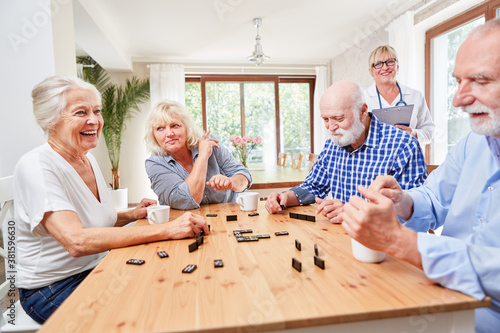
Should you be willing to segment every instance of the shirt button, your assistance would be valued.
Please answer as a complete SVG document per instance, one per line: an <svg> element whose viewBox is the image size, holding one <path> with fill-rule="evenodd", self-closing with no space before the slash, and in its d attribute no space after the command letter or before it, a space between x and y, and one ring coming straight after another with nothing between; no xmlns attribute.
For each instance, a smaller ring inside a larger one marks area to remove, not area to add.
<svg viewBox="0 0 500 333"><path fill-rule="evenodd" d="M494 189L492 188L494 187L490 186L489 185L488 190L492 191Z"/></svg>
<svg viewBox="0 0 500 333"><path fill-rule="evenodd" d="M483 222L483 218L480 218L479 221L481 224Z"/></svg>

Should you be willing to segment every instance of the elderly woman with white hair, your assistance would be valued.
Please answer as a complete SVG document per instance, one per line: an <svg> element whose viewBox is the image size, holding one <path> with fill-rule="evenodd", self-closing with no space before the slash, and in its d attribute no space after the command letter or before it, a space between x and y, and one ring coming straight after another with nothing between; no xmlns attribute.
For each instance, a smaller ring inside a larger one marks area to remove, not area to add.
<svg viewBox="0 0 500 333"><path fill-rule="evenodd" d="M103 125L101 110L101 96L94 86L75 77L52 76L35 86L32 92L34 117L48 137L47 143L27 153L17 163L14 173L14 195L15 221L17 229L17 274L16 285L19 289L20 301L27 314L39 323L43 323L102 259L110 249L163 240L192 237L202 230L208 233L206 222L202 216L186 213L170 223L129 228L119 228L146 215L146 206L157 204L155 200L143 199L137 207L131 211L117 214L103 176L95 159L88 151L97 146Z"/></svg>
<svg viewBox="0 0 500 333"><path fill-rule="evenodd" d="M196 125L189 111L179 103L167 100L162 100L155 105L147 118L145 140L147 148L153 154L145 161L146 171L151 182L151 187L158 197L161 204L165 204L177 209L197 209L202 204L234 202L238 192L243 192L251 186L251 176L249 171L233 157L229 151L224 147L208 132L204 134Z"/></svg>

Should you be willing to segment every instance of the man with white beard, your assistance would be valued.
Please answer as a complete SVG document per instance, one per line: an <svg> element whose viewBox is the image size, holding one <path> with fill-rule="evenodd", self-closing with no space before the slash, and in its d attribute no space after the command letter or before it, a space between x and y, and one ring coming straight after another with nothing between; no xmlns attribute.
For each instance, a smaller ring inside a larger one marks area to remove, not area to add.
<svg viewBox="0 0 500 333"><path fill-rule="evenodd" d="M320 103L321 115L325 125L331 136L327 141L316 162L303 183L282 194L275 192L270 194L265 206L269 214L281 211L283 206L287 207L314 203L315 201L319 204L316 210L316 214L320 213L329 218L332 223L342 223L341 215L344 203L353 195L360 195L356 186L367 186L379 175L393 175L404 190L422 185L427 176L427 170L422 152L417 140L406 132L395 127L381 122L369 112L363 93L358 85L349 81L340 81L328 88L322 97ZM324 199L331 191L333 199Z"/></svg>
<svg viewBox="0 0 500 333"><path fill-rule="evenodd" d="M500 327L500 100L500 17L475 29L458 50L453 74L459 84L452 103L468 114L472 131L450 151L445 161L429 177L423 186L404 192L393 177L387 176L378 177L367 189L360 186L359 190L366 200L354 195L344 207L343 226L349 235L369 248L379 250L410 263L424 271L427 277L447 288L457 290L481 300L488 296L492 299L490 307L475 309L475 333L499 332ZM425 233L429 228L434 229L443 226L441 237Z"/></svg>

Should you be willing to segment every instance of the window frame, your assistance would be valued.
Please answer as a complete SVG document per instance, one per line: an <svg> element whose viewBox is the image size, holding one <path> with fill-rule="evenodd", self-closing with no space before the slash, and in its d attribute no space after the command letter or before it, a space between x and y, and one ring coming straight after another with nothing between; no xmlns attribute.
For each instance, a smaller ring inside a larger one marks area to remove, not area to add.
<svg viewBox="0 0 500 333"><path fill-rule="evenodd" d="M500 0L490 0L479 4L462 13L455 16L427 30L425 36L425 96L427 104L432 113L436 111L430 109L430 106L432 89L431 74L431 43L432 39L440 35L476 19L481 16L485 16L485 22L495 18L496 10L500 8ZM431 150L434 143L432 140L431 144L427 145L425 157L427 165L431 163Z"/></svg>
<svg viewBox="0 0 500 333"><path fill-rule="evenodd" d="M316 75L270 75L266 74L258 75L253 74L249 75L213 74L186 74L185 79L185 83L199 82L201 86L202 118L204 131L207 131L206 98L206 93L205 86L206 82L274 82L275 94L275 101L276 141L277 152L276 155L276 163L278 160L278 155L280 151L281 142L280 138L281 130L280 125L279 83L309 83L310 125L310 151L314 154L314 94ZM244 105L241 110L242 114L242 121L244 121ZM241 135L245 135L243 126Z"/></svg>

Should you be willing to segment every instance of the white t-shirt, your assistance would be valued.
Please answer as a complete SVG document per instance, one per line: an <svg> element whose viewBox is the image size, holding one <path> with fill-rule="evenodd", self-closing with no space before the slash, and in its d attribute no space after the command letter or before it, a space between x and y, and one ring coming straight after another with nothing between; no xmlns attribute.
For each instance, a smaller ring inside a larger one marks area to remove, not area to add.
<svg viewBox="0 0 500 333"><path fill-rule="evenodd" d="M25 154L19 161L14 172L14 201L17 243L17 273L16 286L28 289L39 288L45 286L96 266L108 252L75 258L49 235L40 223L46 212L69 210L77 213L84 227L112 227L116 223L117 217L106 183L95 159L91 154L87 154L96 179L100 199L100 203L73 167L47 143Z"/></svg>
<svg viewBox="0 0 500 333"><path fill-rule="evenodd" d="M413 129L417 134L419 143L423 146L430 143L433 137L435 125L433 122L423 94L417 90L408 87L398 83L400 87L403 101L409 105L414 105L413 113L412 114L409 127ZM380 106L375 83L374 83L363 92L370 112L374 109L380 109ZM399 93L392 103L388 103L381 95L380 100L382 108L393 107L400 101L401 96Z"/></svg>

